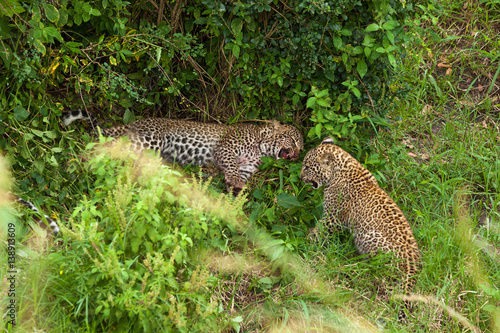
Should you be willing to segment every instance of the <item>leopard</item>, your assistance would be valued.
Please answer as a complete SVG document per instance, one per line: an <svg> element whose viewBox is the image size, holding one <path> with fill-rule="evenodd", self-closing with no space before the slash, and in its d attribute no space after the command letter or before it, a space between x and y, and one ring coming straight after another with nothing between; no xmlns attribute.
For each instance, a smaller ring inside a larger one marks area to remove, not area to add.
<svg viewBox="0 0 500 333"><path fill-rule="evenodd" d="M340 147L336 145L333 138L327 137L316 147L308 151L304 157L300 177L304 183L311 184L315 190L324 185L323 214L323 219L318 222L324 225L324 230L329 234L345 229L351 232L358 252L369 256L375 256L379 251L393 253L396 260L392 261L404 277L399 283L403 292L408 295L416 283L415 275L421 270L421 254L411 227L401 210L391 197L379 186L376 178L353 157ZM402 309L398 314L398 321L407 322L407 315ZM411 312L411 305L405 300L404 305L407 310Z"/></svg>
<svg viewBox="0 0 500 333"><path fill-rule="evenodd" d="M7 197L10 202L16 203L24 206L31 210L39 216L35 218L36 223L43 229L47 229L50 228L53 236L56 237L61 236L60 228L56 221L55 221L50 217L46 215L41 213L35 205L31 202L20 197L12 192L8 191L7 193Z"/></svg>
<svg viewBox="0 0 500 333"><path fill-rule="evenodd" d="M103 136L115 138L124 136L128 137L134 150L152 149L158 152L164 161L184 166L190 165L206 166L211 163L221 170L224 175L227 192L236 195L241 192L247 181L257 170L262 161L261 157L271 157L296 161L304 145L303 135L297 127L274 120L268 121L263 125L257 125L250 123L238 123L230 125L215 123L205 123L187 120L164 118L145 118L126 124L105 128L91 113L84 110L73 110L63 114L62 119L65 126L69 126L75 120L88 120L96 135L100 129Z"/></svg>

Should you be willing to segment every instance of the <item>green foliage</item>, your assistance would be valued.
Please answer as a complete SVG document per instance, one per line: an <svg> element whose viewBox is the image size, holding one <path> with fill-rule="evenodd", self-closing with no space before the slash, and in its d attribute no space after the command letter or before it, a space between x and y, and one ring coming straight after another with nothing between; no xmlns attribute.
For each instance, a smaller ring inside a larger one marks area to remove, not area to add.
<svg viewBox="0 0 500 333"><path fill-rule="evenodd" d="M71 230L65 230L67 244L54 256L59 257L61 284L64 288L58 290L58 301L75 320L73 329L89 327L125 331L152 331L173 329L184 332L217 330L221 303L210 298L217 279L209 273L206 263L200 262L200 252L209 247L222 246L225 223L217 215L204 212L186 204L188 191L205 195L202 190L182 180L179 173L159 164L157 159L139 159L133 155L116 159L104 153L93 158L89 163L89 167L96 180L94 193L82 201L72 213ZM232 200L229 196L212 204L214 209L229 209ZM230 211L237 211L237 207L231 207Z"/></svg>
<svg viewBox="0 0 500 333"><path fill-rule="evenodd" d="M135 158L115 160L100 154L85 166L82 143L90 140L86 134L79 138L76 131L60 131L58 118L63 110L85 106L102 118L130 122L139 117L176 116L182 110L201 120L235 121L245 118L292 120L305 128L307 150L328 134L372 171L408 217L423 253L424 268L418 277L416 291L460 311L467 320L483 330L498 330L498 260L499 178L496 83L499 74L497 32L491 29L499 16L493 1L467 2L417 3L422 16L411 22L415 9L412 1L305 1L217 2L212 0L163 3L164 8L151 2L101 1L34 2L6 0L0 8L0 79L5 83L0 90L0 146L11 163L17 189L41 207L72 216L59 249L49 256L52 271L47 280L34 269L33 285L50 285L50 295L36 314L47 314L66 331L154 330L158 327L183 331L218 330L222 324L243 331L265 327L253 313L270 311L280 330L298 317L312 327L310 320L319 312L331 315L334 307L357 311L373 322L381 317L389 318L385 330L457 331L463 328L457 321L436 319L436 307L419 303L411 319L416 325L403 328L391 320L397 312L380 299L374 281L387 276L385 257L370 261L359 260L351 236L342 234L313 243L304 238L322 215L322 194L300 182L300 163L265 158L259 173L251 179L246 208L251 224L242 221L241 199L213 201L199 209L204 197L163 166L141 170ZM199 256L205 249L227 251L232 245L245 255L258 253L272 266L272 274L247 277L248 272L213 275L206 270L207 258ZM325 302L333 297L329 293L314 294L317 285L289 284L291 275L314 284L313 273L299 270L295 254L299 254L336 289L350 289L355 297L349 302ZM465 187L471 207L469 224L457 231L456 194ZM438 62L453 65L451 74L440 73ZM239 304L236 295L251 295L251 303ZM40 299L37 286L25 299ZM309 304L316 295L325 308ZM379 136L368 145L366 138L375 131ZM232 300L221 307L222 294ZM251 223L272 231L267 235ZM36 325L49 332L55 326ZM212 293L214 285L220 288L218 296ZM461 30L454 30L454 24L464 24ZM31 315L31 304L22 310ZM450 20L450 28L438 27Z"/></svg>
<svg viewBox="0 0 500 333"><path fill-rule="evenodd" d="M405 38L404 25L413 10L412 3L368 1L363 2L355 1L298 1L280 2L268 0L257 3L222 3L210 0L191 3L187 10L194 16L184 20L187 32L207 33L210 38L210 50L223 46L234 75L228 79L231 89L244 99L243 105L249 109L252 117L271 117L279 111L286 119L292 119L293 111L313 106L311 99L305 100L306 96L317 88L322 92L324 99L317 102L331 113L341 113L353 110L364 118L376 116L377 112L368 106L370 100L378 105L385 105L386 101L381 100L384 96L391 70L397 63L396 59L400 51L400 41ZM206 57L208 72L212 75L217 74L217 59L210 52ZM338 134L327 127L324 134ZM330 127L335 125L335 119L327 119ZM313 108L312 116L321 117Z"/></svg>

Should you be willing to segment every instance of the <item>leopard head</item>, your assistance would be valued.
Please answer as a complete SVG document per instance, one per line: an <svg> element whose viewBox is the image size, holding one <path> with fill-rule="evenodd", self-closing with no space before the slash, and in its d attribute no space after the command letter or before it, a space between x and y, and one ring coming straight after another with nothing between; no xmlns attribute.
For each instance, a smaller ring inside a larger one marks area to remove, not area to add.
<svg viewBox="0 0 500 333"><path fill-rule="evenodd" d="M274 120L270 126L271 132L266 139L261 142L261 150L266 151L268 156L272 156L278 159L288 159L294 161L298 159L300 153L304 146L302 133L294 126L281 123L278 121Z"/></svg>
<svg viewBox="0 0 500 333"><path fill-rule="evenodd" d="M311 184L313 188L317 189L322 186L330 184L340 178L339 173L345 163L345 157L350 155L334 144L334 140L330 137L328 137L323 140L321 144L307 153L303 161L301 175L301 179L306 183Z"/></svg>

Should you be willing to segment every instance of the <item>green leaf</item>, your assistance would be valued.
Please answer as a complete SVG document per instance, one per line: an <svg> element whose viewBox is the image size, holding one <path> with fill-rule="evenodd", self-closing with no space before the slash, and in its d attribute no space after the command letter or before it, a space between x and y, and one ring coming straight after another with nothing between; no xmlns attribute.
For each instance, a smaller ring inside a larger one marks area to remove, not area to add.
<svg viewBox="0 0 500 333"><path fill-rule="evenodd" d="M75 16L73 18L74 23L79 26L80 25L81 25L83 19L81 14L79 13L75 13Z"/></svg>
<svg viewBox="0 0 500 333"><path fill-rule="evenodd" d="M282 207L287 209L295 207L302 207L302 205L300 204L295 196L283 192L283 193L278 194L277 199L277 204Z"/></svg>
<svg viewBox="0 0 500 333"><path fill-rule="evenodd" d="M157 47L156 50L156 62L159 63L161 58L162 53L162 49L161 47Z"/></svg>
<svg viewBox="0 0 500 333"><path fill-rule="evenodd" d="M285 248L284 246L279 246L278 248L277 246L271 254L270 259L272 261L274 261L280 257L283 252L284 252ZM269 287L272 287L273 283L272 278L271 280L270 278L271 282L269 285L268 283Z"/></svg>
<svg viewBox="0 0 500 333"><path fill-rule="evenodd" d="M68 13L66 9L65 8L61 8L59 12L59 17L60 15L58 22L57 21L57 26L61 27L65 25L67 25L66 24L68 20Z"/></svg>
<svg viewBox="0 0 500 333"><path fill-rule="evenodd" d="M280 87L284 86L283 85L283 78L284 77L280 76L277 78L277 82Z"/></svg>
<svg viewBox="0 0 500 333"><path fill-rule="evenodd" d="M42 42L38 39L37 38L34 42L34 45L37 50L44 55L45 55L46 51L46 49Z"/></svg>
<svg viewBox="0 0 500 333"><path fill-rule="evenodd" d="M395 44L394 39L394 35L391 31L387 31L386 34L389 41L393 44Z"/></svg>
<svg viewBox="0 0 500 333"><path fill-rule="evenodd" d="M137 238L133 238L130 243L131 247L133 253L137 253L142 242L143 241L142 238L138 237Z"/></svg>
<svg viewBox="0 0 500 333"><path fill-rule="evenodd" d="M335 76L334 72L330 70L331 71L325 71L324 74L326 78L333 82L335 82Z"/></svg>
<svg viewBox="0 0 500 333"><path fill-rule="evenodd" d="M124 123L127 124L128 124L136 120L134 113L128 108L125 111L123 118Z"/></svg>
<svg viewBox="0 0 500 333"><path fill-rule="evenodd" d="M319 106L324 107L328 107L329 105L328 101L324 99L318 99L316 102Z"/></svg>
<svg viewBox="0 0 500 333"><path fill-rule="evenodd" d="M29 112L21 105L17 105L14 109L14 118L18 121L22 121L26 119L29 115Z"/></svg>
<svg viewBox="0 0 500 333"><path fill-rule="evenodd" d="M235 19L231 22L231 28L234 34L235 35L236 35L241 32L242 28L243 22L242 18L239 18L239 17Z"/></svg>
<svg viewBox="0 0 500 333"><path fill-rule="evenodd" d="M371 23L373 24L368 25L366 29L365 30L366 32L370 32L379 30L380 28L381 27L377 24L375 23Z"/></svg>
<svg viewBox="0 0 500 333"><path fill-rule="evenodd" d="M365 34L363 43L361 44L364 46L371 47L375 41L375 37L374 39L370 34Z"/></svg>
<svg viewBox="0 0 500 333"><path fill-rule="evenodd" d="M97 16L101 16L101 12L97 9L92 8L89 12L90 15Z"/></svg>
<svg viewBox="0 0 500 333"><path fill-rule="evenodd" d="M367 65L365 59L360 59L357 63L357 69L358 73L362 79L366 74L367 72Z"/></svg>
<svg viewBox="0 0 500 333"><path fill-rule="evenodd" d="M342 38L339 36L334 36L333 39L333 43L335 48L340 49L341 49L343 45Z"/></svg>
<svg viewBox="0 0 500 333"><path fill-rule="evenodd" d="M63 42L63 40L60 33L55 27L49 26L47 27L45 27L44 30L47 34L48 35L55 38L61 42Z"/></svg>
<svg viewBox="0 0 500 333"><path fill-rule="evenodd" d="M236 36L236 40L235 38L237 44L240 45L241 45L241 44L243 37L243 32L240 31Z"/></svg>
<svg viewBox="0 0 500 333"><path fill-rule="evenodd" d="M323 124L319 123L314 127L315 131L315 132L318 138L321 138L321 135L322 125Z"/></svg>
<svg viewBox="0 0 500 333"><path fill-rule="evenodd" d="M365 55L368 59L371 54L372 50L370 47L369 47L365 47L364 50Z"/></svg>
<svg viewBox="0 0 500 333"><path fill-rule="evenodd" d="M399 25L397 21L392 20L388 20L390 21L385 22L382 26L383 29L388 30L392 30L398 25Z"/></svg>
<svg viewBox="0 0 500 333"><path fill-rule="evenodd" d="M235 58L239 58L240 52L240 46L236 45L234 45L232 49L233 53L235 57Z"/></svg>
<svg viewBox="0 0 500 333"><path fill-rule="evenodd" d="M253 31L251 32L255 32L255 31L257 27L257 24L255 20L252 19L250 22L248 22L247 26L246 26L248 30Z"/></svg>
<svg viewBox="0 0 500 333"><path fill-rule="evenodd" d="M353 50L353 54L358 55L358 54L362 54L363 52L363 48L360 46L356 46Z"/></svg>
<svg viewBox="0 0 500 333"><path fill-rule="evenodd" d="M40 173L42 173L45 168L45 161L44 161L40 159L36 159L34 162L35 166Z"/></svg>
<svg viewBox="0 0 500 333"><path fill-rule="evenodd" d="M14 57L11 48L6 44L5 44L1 47L5 48L0 52L0 57L3 61L5 65L6 68L10 68L11 61L12 61ZM1 35L0 38L1 39L2 39Z"/></svg>
<svg viewBox="0 0 500 333"><path fill-rule="evenodd" d="M231 319L231 321L236 322L234 323L239 323L243 321L243 317L242 316L238 316L236 317Z"/></svg>
<svg viewBox="0 0 500 333"><path fill-rule="evenodd" d="M361 97L361 93L360 92L357 88L353 87L352 86L352 91L357 98L360 98Z"/></svg>
<svg viewBox="0 0 500 333"><path fill-rule="evenodd" d="M55 131L45 131L43 132L46 137L50 139L54 139L58 136L57 135Z"/></svg>
<svg viewBox="0 0 500 333"><path fill-rule="evenodd" d="M91 17L90 13L86 12L83 12L82 14L82 18L83 22L87 22L89 21Z"/></svg>
<svg viewBox="0 0 500 333"><path fill-rule="evenodd" d="M328 89L324 89L317 93L315 93L315 95L317 98L321 98L327 96L329 94L329 90Z"/></svg>
<svg viewBox="0 0 500 333"><path fill-rule="evenodd" d="M311 97L309 98L308 98L307 102L306 107L310 108L314 108L313 107L316 103L316 97Z"/></svg>
<svg viewBox="0 0 500 333"><path fill-rule="evenodd" d="M49 162L50 165L55 167L59 167L59 164L55 158L55 156L53 155L51 155L48 162Z"/></svg>
<svg viewBox="0 0 500 333"><path fill-rule="evenodd" d="M349 30L347 29L343 29L339 32L343 35L346 36L351 36L352 34L353 33Z"/></svg>
<svg viewBox="0 0 500 333"><path fill-rule="evenodd" d="M55 6L52 5L47 3L44 3L43 6L45 13L45 14L47 18L50 22L55 23L58 21L60 16L58 11Z"/></svg>
<svg viewBox="0 0 500 333"><path fill-rule="evenodd" d="M15 16L13 15L15 14L19 14L25 11L20 3L16 0L0 0L0 17L4 16L5 15L11 17Z"/></svg>
<svg viewBox="0 0 500 333"><path fill-rule="evenodd" d="M41 138L43 137L43 132L39 130L33 129L30 130L37 136Z"/></svg>
<svg viewBox="0 0 500 333"><path fill-rule="evenodd" d="M390 64L395 68L397 67L396 60L393 54L389 53L387 53L387 56Z"/></svg>
<svg viewBox="0 0 500 333"><path fill-rule="evenodd" d="M497 307L496 307L492 304L486 304L482 309L487 312L494 313L492 312L496 311Z"/></svg>

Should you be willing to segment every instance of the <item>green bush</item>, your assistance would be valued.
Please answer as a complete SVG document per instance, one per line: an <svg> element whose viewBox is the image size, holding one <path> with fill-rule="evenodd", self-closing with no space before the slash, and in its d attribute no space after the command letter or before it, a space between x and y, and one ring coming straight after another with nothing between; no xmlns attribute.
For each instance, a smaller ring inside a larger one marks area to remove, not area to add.
<svg viewBox="0 0 500 333"><path fill-rule="evenodd" d="M184 19L186 31L198 35L207 34L210 45L207 49L211 50L224 48L225 53L215 56L208 52L205 61L209 75L220 77L219 73L224 72L219 66L229 66L228 89L235 92L250 117L271 118L278 114L288 120L298 118L295 112L309 107L312 111L298 117L310 118L314 126L310 133L318 136L333 135L340 137L348 137L356 131L356 123L382 123L386 110L380 112L380 106L387 106L385 91L389 88L392 65L396 66L400 51L401 40L405 38L404 23L413 10L412 4L398 1L267 1L251 3L206 0L187 4L187 12L193 15ZM221 63L221 56L228 60ZM346 125L344 118L350 119Z"/></svg>
<svg viewBox="0 0 500 333"><path fill-rule="evenodd" d="M158 159L144 157L140 159L133 155L116 158L117 154L128 154L121 151L113 153L105 152L94 157L89 163L90 172L96 177L96 191L78 205L72 215L70 226L72 230L64 230L66 244L53 257L58 257L60 281L54 289L57 301L74 320L72 329L90 327L97 330L140 331L152 331L174 329L184 332L203 331L217 331L220 326L220 315L222 304L211 296L217 280L208 270L206 262L201 262L200 255L205 250L216 247L224 248L225 240L223 233L231 234L224 221L230 215L232 224L240 213L242 200L235 200L230 196L223 195L206 203L206 185L197 185L183 179L179 173L159 163Z"/></svg>

